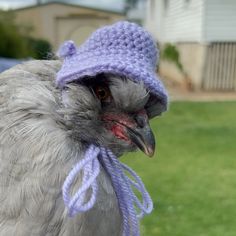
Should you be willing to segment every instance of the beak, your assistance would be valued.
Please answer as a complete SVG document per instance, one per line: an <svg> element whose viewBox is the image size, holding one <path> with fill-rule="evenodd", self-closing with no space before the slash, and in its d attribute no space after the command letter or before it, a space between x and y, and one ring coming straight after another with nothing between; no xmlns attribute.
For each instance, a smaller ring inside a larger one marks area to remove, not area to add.
<svg viewBox="0 0 236 236"><path fill-rule="evenodd" d="M127 132L131 141L135 144L136 144L139 149L144 152L147 156L151 157L154 155L155 149L155 138L153 133L149 125L148 120L149 119L142 119L141 117L142 123L141 128L140 126L132 128L130 127L125 127L127 128ZM139 120L140 122L140 118L139 116Z"/></svg>

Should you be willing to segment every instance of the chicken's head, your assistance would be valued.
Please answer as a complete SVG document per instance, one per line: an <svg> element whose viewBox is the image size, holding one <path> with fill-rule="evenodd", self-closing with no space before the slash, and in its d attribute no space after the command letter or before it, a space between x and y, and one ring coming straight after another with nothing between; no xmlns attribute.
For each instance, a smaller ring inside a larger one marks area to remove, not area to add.
<svg viewBox="0 0 236 236"><path fill-rule="evenodd" d="M121 21L109 26L102 27L94 32L78 49L72 41L68 41L63 44L59 50L59 54L64 60L61 68L57 75L56 81L58 86L63 89L65 103L70 107L73 105L72 113L74 117L67 116L71 122L72 135L84 142L95 143L112 149L116 154L131 150L138 147L148 155L153 156L155 145L154 136L149 126L149 119L164 112L167 106L167 94L161 81L157 78L156 69L158 58L158 50L155 42L150 34L141 27L136 24L124 21Z"/></svg>
<svg viewBox="0 0 236 236"><path fill-rule="evenodd" d="M82 81L69 83L63 93L63 102L67 110L65 117L68 129L69 129L73 138L83 143L92 143L109 148L115 153L119 155L127 151L132 151L138 148L150 157L154 154L155 146L155 141L154 136L149 124L149 120L153 113L159 113L162 107L157 101L153 104L152 97L149 92L142 83L136 83L125 77L108 74L100 74L93 78L89 77L84 78Z"/></svg>

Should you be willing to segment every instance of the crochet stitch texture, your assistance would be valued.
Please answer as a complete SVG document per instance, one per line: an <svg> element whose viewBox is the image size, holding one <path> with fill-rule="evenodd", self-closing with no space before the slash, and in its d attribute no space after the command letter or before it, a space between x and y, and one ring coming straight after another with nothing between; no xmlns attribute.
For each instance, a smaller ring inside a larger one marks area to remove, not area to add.
<svg viewBox="0 0 236 236"><path fill-rule="evenodd" d="M151 94L159 104L159 114L167 109L167 93L162 83L158 78L156 72L156 66L158 59L159 52L157 49L156 44L151 35L141 27L136 24L125 21L121 21L112 25L103 27L97 30L78 48L74 45L73 41L66 41L60 48L58 53L60 57L64 59L61 70L58 72L56 80L58 87L62 88L69 82L76 80L78 81L87 76L94 76L100 73L109 73L126 77L136 82L143 82L144 84Z"/></svg>
<svg viewBox="0 0 236 236"><path fill-rule="evenodd" d="M161 81L157 78L156 71L156 66L159 54L155 42L149 33L136 24L123 21L111 25L103 27L94 32L88 40L78 48L74 45L73 41L68 41L63 44L59 50L59 56L63 58L63 63L61 68L57 75L56 82L58 87L62 89L62 95L67 83L74 81L80 81L85 77L92 77L102 73L108 73L120 76L123 76L136 82L142 82L150 93L150 97L146 109L151 118L161 113L167 109L167 93ZM96 201L98 187L97 182L97 177L100 171L101 164L110 177L118 200L119 206L123 220L123 236L140 236L139 219L152 211L153 207L152 201L141 180L134 171L127 166L119 162L116 156L108 149L104 147L97 147L91 143L85 153L85 156L72 168L65 181L62 189L65 206L67 207L69 216L73 216L79 213L87 211L93 207ZM73 196L70 196L70 189L74 180L80 171L83 173L82 183L80 187ZM142 201L137 197L133 188L135 188L142 195ZM86 203L85 196L88 190L92 190L91 195ZM126 176L125 172L127 172L134 178L132 179Z"/></svg>

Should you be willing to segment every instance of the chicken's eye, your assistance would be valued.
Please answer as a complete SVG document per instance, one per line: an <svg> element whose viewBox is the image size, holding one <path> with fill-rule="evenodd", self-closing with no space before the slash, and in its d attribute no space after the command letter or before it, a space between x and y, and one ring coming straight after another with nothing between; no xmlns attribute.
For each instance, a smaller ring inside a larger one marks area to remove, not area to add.
<svg viewBox="0 0 236 236"><path fill-rule="evenodd" d="M106 87L101 87L99 86L95 88L95 92L97 97L101 100L103 100L103 101L108 99L110 96L110 92L108 88Z"/></svg>

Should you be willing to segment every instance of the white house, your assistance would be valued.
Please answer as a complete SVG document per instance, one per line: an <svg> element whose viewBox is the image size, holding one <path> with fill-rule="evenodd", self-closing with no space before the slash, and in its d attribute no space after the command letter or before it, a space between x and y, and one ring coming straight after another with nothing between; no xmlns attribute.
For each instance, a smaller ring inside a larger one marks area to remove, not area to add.
<svg viewBox="0 0 236 236"><path fill-rule="evenodd" d="M201 88L211 90L236 90L236 0L147 0L145 26L153 35L162 47L166 43L171 43L175 44L180 54L182 64L184 69L196 88ZM183 76L177 69L166 63L164 63L160 66L162 74L181 80Z"/></svg>

